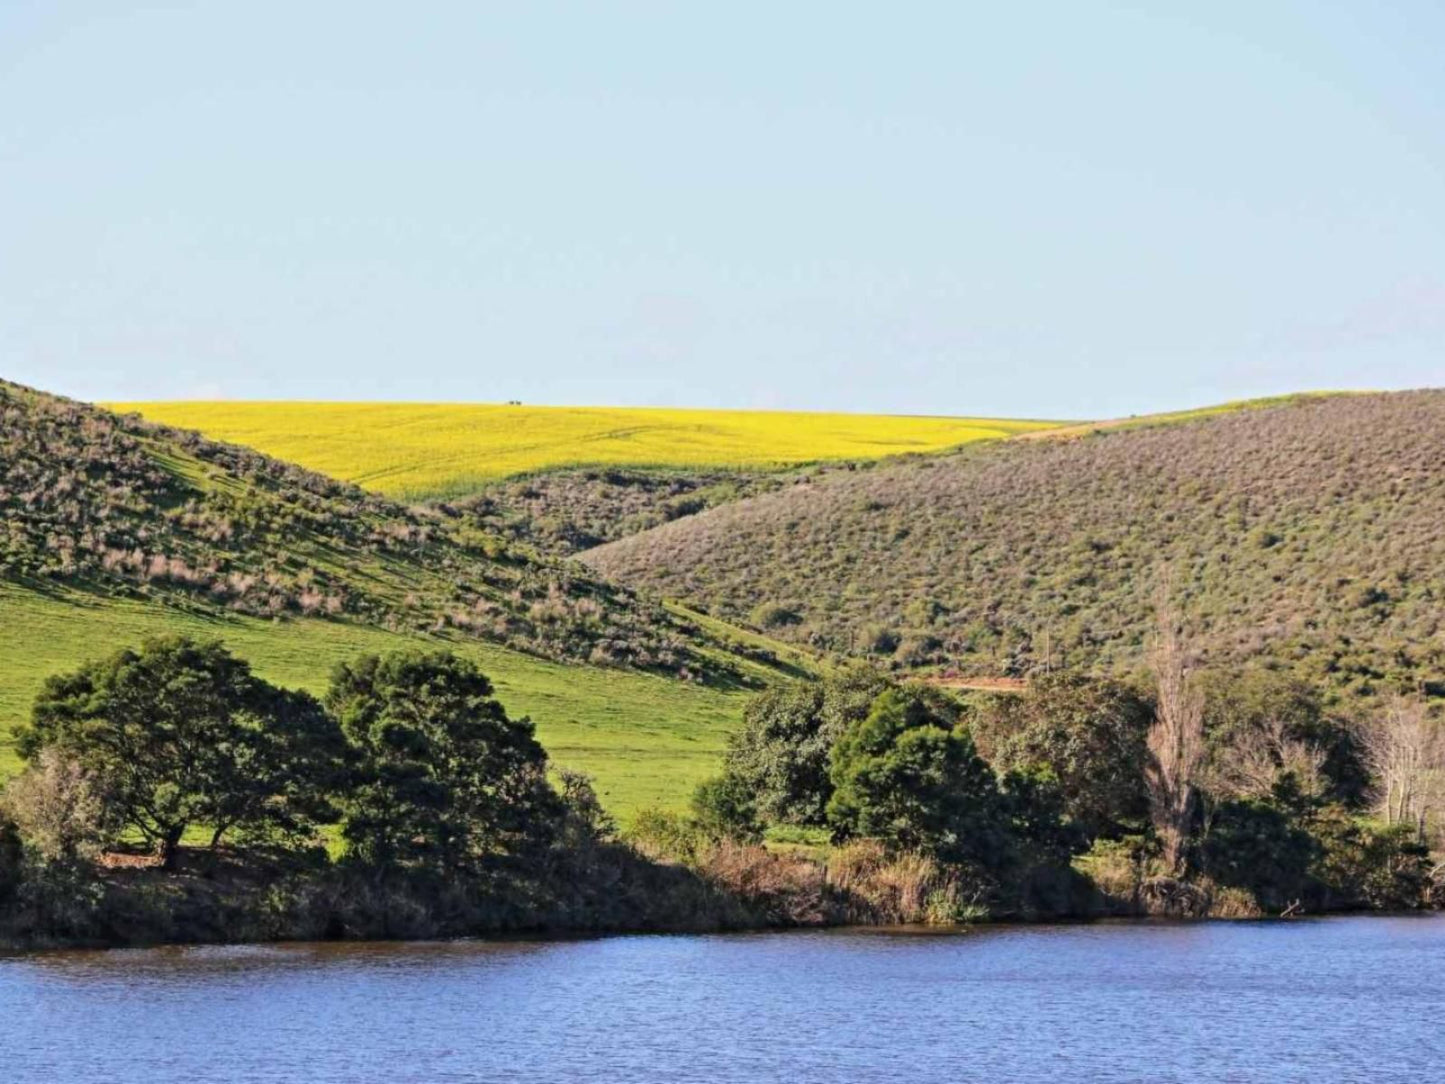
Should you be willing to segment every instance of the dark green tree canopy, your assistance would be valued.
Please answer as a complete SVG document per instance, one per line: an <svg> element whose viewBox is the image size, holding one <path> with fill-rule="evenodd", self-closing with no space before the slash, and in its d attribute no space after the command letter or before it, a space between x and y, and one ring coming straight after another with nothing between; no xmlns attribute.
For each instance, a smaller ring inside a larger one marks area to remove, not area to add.
<svg viewBox="0 0 1445 1084"><path fill-rule="evenodd" d="M316 823L333 817L325 795L335 783L343 754L341 735L315 699L304 693L281 690L254 676L246 663L230 654L220 642L198 642L181 636L150 640L47 681L34 705L32 723L20 735L21 754L31 760L50 745L101 777L122 821L158 847L168 865L186 828L202 824L211 831L213 846L232 830L253 835L306 835Z"/></svg>
<svg viewBox="0 0 1445 1084"><path fill-rule="evenodd" d="M774 688L752 699L745 712L743 726L731 739L726 759L726 772L750 798L760 818L775 823L822 825L832 788L828 766L829 753L835 741L851 725L865 718L874 699L889 683L870 669L858 669L819 683L800 683Z"/></svg>
<svg viewBox="0 0 1445 1084"><path fill-rule="evenodd" d="M917 689L887 690L875 700L867 716L844 732L832 750L829 769L834 791L827 807L828 820L838 838L872 837L902 849L922 851L949 863L975 863L992 868L1006 861L1010 848L1006 809L992 770L976 753L972 739L943 701Z"/></svg>
<svg viewBox="0 0 1445 1084"><path fill-rule="evenodd" d="M1023 695L992 696L981 702L970 724L980 751L1000 773L1021 773L1037 780L1050 778L1062 803L1064 815L1091 838L1111 835L1142 818L1148 809L1143 784L1144 741L1152 718L1151 705L1126 685L1111 680L1071 675L1053 675L1033 679Z"/></svg>
<svg viewBox="0 0 1445 1084"><path fill-rule="evenodd" d="M358 858L378 864L401 860L457 870L522 853L540 845L560 815L560 801L545 779L547 759L528 719L512 720L492 695L492 684L475 663L448 652L405 651L359 659L335 669L325 702L356 750L359 762L342 832Z"/></svg>

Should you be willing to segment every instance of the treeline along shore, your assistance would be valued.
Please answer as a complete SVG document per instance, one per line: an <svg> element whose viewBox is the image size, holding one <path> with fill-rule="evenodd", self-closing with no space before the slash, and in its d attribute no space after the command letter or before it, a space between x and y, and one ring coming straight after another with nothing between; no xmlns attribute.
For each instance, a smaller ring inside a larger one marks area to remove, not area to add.
<svg viewBox="0 0 1445 1084"><path fill-rule="evenodd" d="M1197 673L1178 621L1165 610L1153 638L1148 681L1039 674L1021 694L956 697L859 667L819 681L779 686L754 698L717 777L698 787L688 812L647 810L619 830L583 776L551 767L528 719L511 719L475 662L441 650L361 656L336 668L323 698L270 685L220 644L175 637L147 641L48 679L18 740L26 767L0 795L0 935L11 946L476 936L506 932L669 931L1128 915L1249 916L1438 908L1445 900L1440 841L1445 745L1424 700L1394 699L1355 719L1333 714L1309 685L1266 669Z"/></svg>

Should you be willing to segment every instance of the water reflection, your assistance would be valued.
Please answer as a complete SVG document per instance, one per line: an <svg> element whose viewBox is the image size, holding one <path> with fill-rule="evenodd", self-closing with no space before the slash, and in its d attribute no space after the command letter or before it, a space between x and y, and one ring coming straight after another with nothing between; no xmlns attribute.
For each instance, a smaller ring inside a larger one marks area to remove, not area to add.
<svg viewBox="0 0 1445 1084"><path fill-rule="evenodd" d="M4 1079L18 1081L531 1081L1004 1080L1431 1081L1445 1078L1445 1040L1441 1040L1445 918L1342 919L1286 923L1110 924L975 929L961 932L865 931L489 943L240 946L50 953L0 959L0 1019L5 1019Z"/></svg>

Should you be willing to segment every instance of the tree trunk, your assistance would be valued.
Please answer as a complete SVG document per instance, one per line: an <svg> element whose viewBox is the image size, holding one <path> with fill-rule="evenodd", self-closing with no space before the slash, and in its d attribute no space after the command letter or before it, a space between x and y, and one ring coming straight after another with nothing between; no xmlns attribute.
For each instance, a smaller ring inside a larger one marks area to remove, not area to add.
<svg viewBox="0 0 1445 1084"><path fill-rule="evenodd" d="M1148 754L1144 773L1151 806L1151 817L1162 848L1164 865L1172 877L1182 872L1184 853L1196 817L1198 793L1194 783L1203 762L1203 700L1190 675L1192 658L1169 603L1167 586L1161 590L1157 617L1158 631L1149 654L1158 689L1156 715L1146 739Z"/></svg>
<svg viewBox="0 0 1445 1084"><path fill-rule="evenodd" d="M179 843L184 831L184 825L170 830L161 839L159 845L159 856L161 860L161 869L169 871L174 869L179 855Z"/></svg>

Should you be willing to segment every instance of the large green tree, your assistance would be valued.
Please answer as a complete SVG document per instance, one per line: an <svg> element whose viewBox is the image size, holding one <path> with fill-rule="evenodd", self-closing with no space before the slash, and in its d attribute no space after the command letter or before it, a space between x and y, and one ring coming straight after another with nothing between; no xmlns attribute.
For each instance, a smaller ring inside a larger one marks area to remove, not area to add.
<svg viewBox="0 0 1445 1084"><path fill-rule="evenodd" d="M230 654L221 643L170 637L150 640L46 681L35 703L31 723L18 737L21 754L32 761L52 747L96 775L121 821L155 846L168 869L187 828L204 825L214 848L231 831L254 837L300 837L335 815L327 796L336 782L344 747L338 730L315 699L306 694L279 689L254 676L246 662Z"/></svg>
<svg viewBox="0 0 1445 1084"><path fill-rule="evenodd" d="M561 815L561 801L546 781L546 757L529 720L509 718L487 677L473 662L448 652L407 651L364 657L335 669L325 702L357 752L357 773L347 799L343 833L355 856L381 867L401 862L449 871L473 871L490 861L525 854L549 839Z"/></svg>
<svg viewBox="0 0 1445 1084"><path fill-rule="evenodd" d="M889 683L872 670L860 668L817 683L798 683L777 687L755 697L745 710L743 725L730 741L724 768L735 789L748 794L759 817L766 822L812 825L824 825L826 806L833 790L827 762L831 748L844 731L866 717L875 698Z"/></svg>
<svg viewBox="0 0 1445 1084"><path fill-rule="evenodd" d="M1115 834L1124 826L1143 820L1148 808L1143 775L1147 733L1152 717L1151 705L1128 687L1113 680L1058 674L1034 679L1023 695L994 695L981 703L970 724L981 754L1001 773L1019 773L1037 780L1050 780L1067 818L1090 838Z"/></svg>
<svg viewBox="0 0 1445 1084"><path fill-rule="evenodd" d="M834 789L827 807L828 821L839 838L872 837L900 849L921 851L948 863L976 863L992 869L1006 862L1010 852L1009 812L991 769L978 755L968 733L937 699L917 689L887 690L875 700L867 716L844 732L831 751L830 774Z"/></svg>

